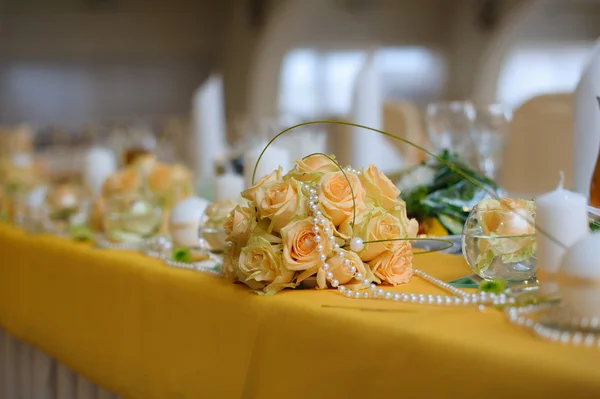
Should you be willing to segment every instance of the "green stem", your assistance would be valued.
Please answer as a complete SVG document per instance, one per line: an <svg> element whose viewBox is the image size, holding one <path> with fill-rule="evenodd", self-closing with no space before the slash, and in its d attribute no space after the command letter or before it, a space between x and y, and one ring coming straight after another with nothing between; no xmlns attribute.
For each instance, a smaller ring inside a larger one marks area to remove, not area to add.
<svg viewBox="0 0 600 399"><path fill-rule="evenodd" d="M259 163L264 154L272 143L278 138L289 131L305 126L320 124L329 124L342 125L364 129L381 134L409 145L419 150L432 157L453 171L472 184L481 189L498 201L500 198L494 191L483 185L475 179L468 175L451 163L423 147L408 140L390 133L381 130L350 122L327 120L319 120L301 123L294 125L282 131L270 140L263 150L258 158L253 171L252 180L253 186L255 179ZM555 243L563 248L568 248L554 237L532 223L518 212L515 213L523 218L528 224ZM510 211L515 211L516 209L508 207Z"/></svg>

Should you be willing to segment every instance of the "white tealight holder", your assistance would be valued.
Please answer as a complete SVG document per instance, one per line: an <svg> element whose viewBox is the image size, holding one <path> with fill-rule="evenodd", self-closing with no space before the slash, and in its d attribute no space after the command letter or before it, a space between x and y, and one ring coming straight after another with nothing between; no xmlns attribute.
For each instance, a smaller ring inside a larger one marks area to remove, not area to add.
<svg viewBox="0 0 600 399"><path fill-rule="evenodd" d="M170 214L169 231L173 242L176 247L193 247L198 246L199 240L199 229L202 218L210 202L205 199L198 197L191 197L181 201L175 205Z"/></svg>
<svg viewBox="0 0 600 399"><path fill-rule="evenodd" d="M583 318L600 318L600 233L595 233L587 236L576 243L566 251L557 278L560 292L563 299L563 303L566 307L577 315Z"/></svg>

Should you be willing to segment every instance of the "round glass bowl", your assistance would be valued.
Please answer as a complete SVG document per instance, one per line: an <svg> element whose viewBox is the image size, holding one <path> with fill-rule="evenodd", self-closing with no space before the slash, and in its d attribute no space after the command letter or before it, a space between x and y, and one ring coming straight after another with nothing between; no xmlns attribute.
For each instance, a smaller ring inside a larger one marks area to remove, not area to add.
<svg viewBox="0 0 600 399"><path fill-rule="evenodd" d="M495 209L483 208L477 206L471 212L463 228L462 249L464 257L474 273L485 279L499 279L518 282L529 280L535 276L536 259L535 252L535 229L534 224L535 214L532 208Z"/></svg>
<svg viewBox="0 0 600 399"><path fill-rule="evenodd" d="M154 199L147 195L138 192L132 193L114 195L108 198L103 218L105 235L109 241L123 243L141 243L154 237L159 233L162 222L162 211Z"/></svg>

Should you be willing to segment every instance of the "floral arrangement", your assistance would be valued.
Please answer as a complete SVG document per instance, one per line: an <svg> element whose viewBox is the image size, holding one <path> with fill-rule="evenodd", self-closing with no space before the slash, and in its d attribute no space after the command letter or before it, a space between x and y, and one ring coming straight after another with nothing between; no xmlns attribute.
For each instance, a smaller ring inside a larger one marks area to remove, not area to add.
<svg viewBox="0 0 600 399"><path fill-rule="evenodd" d="M360 171L350 168L342 169L332 156L314 154L296 162L294 169L284 175L281 168L264 177L241 194L245 201L232 211L225 223L228 246L224 255L223 273L233 280L241 282L262 294L273 294L287 287L294 288L307 279L315 276L317 288L337 287L343 290L343 284L368 286L374 283L399 284L408 282L413 274L412 263L413 254L410 239L416 237L419 228L417 220L407 218L405 203L398 198L400 192L392 182L373 165Z"/></svg>
<svg viewBox="0 0 600 399"><path fill-rule="evenodd" d="M95 230L102 230L102 214L104 210L104 203L111 195L126 194L146 190L163 210L163 230L166 229L170 210L180 200L190 197L194 193L192 173L182 165L176 164L171 165L159 162L154 155L145 155L138 158L136 162L119 170L107 178L103 185L100 197L95 199L93 208L92 223Z"/></svg>

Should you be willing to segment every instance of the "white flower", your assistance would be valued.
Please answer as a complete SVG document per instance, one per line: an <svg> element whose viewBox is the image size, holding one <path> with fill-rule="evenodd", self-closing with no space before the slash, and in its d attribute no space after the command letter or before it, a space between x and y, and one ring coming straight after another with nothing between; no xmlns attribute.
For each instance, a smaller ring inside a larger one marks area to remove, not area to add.
<svg viewBox="0 0 600 399"><path fill-rule="evenodd" d="M416 167L402 177L402 179L398 182L397 186L402 192L406 194L419 187L433 184L435 177L435 171L431 168L427 166L422 165Z"/></svg>

